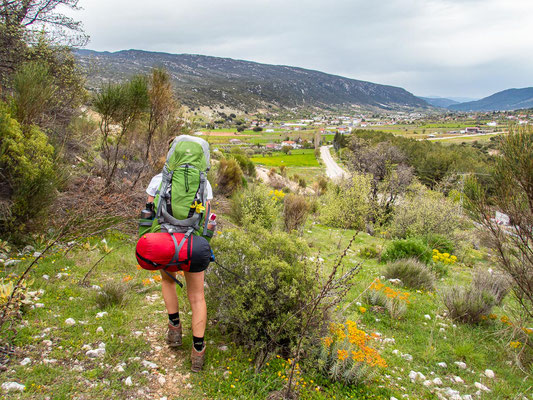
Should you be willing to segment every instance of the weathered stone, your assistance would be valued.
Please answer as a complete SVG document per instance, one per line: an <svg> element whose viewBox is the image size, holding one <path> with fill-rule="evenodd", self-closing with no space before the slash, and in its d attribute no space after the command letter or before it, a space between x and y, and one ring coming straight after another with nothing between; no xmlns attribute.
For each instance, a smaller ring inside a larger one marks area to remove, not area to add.
<svg viewBox="0 0 533 400"><path fill-rule="evenodd" d="M1 386L2 390L6 391L7 392L12 392L16 391L23 392L25 389L25 385L20 384L16 382L3 382Z"/></svg>

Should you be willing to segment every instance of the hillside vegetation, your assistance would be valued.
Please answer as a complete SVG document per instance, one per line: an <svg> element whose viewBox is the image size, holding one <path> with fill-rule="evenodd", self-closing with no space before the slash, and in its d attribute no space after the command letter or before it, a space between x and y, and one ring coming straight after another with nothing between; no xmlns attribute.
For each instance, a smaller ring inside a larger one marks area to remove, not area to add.
<svg viewBox="0 0 533 400"><path fill-rule="evenodd" d="M93 88L97 88L106 82L120 82L135 75L148 72L151 68L163 66L170 74L184 104L192 108L202 106L225 106L243 110L265 109L269 107L293 108L291 107L324 108L353 105L382 108L405 108L428 107L427 103L401 88L361 81L295 67L270 65L238 60L197 55L156 53L136 50L129 50L112 53L80 50L75 53L78 61L87 71L89 84Z"/></svg>
<svg viewBox="0 0 533 400"><path fill-rule="evenodd" d="M489 111L508 110L527 109L533 107L533 87L528 88L514 89L508 89L494 94L485 98L476 101L450 105L447 107L451 110L460 111Z"/></svg>
<svg viewBox="0 0 533 400"><path fill-rule="evenodd" d="M262 133L257 122L250 135L257 141L230 143L231 136L204 136L215 143L208 178L214 190L213 208L219 224L211 244L216 260L207 268L205 288L208 309L207 358L202 372L191 374L191 316L185 289L177 289L184 332L184 345L174 350L164 342L169 319L161 293L161 273L141 269L135 258L139 212L146 200L145 186L163 167L171 138L192 133L182 117L169 68L155 68L99 86L95 93L88 93L70 49L47 29L60 23L68 40L84 39L78 23L57 13L59 5L75 7L75 2L29 0L32 7L24 8L19 1L0 4L0 39L15 51L0 51L0 356L1 397L8 399L346 399L533 399L533 206L533 129L516 125L490 143L497 156L479 147L418 141L375 131L354 131L348 135L292 132L286 143L301 141L302 150L283 145L280 152L269 151L260 141L285 139L281 132ZM329 142L349 177L333 181L324 176L318 147ZM314 100L323 94L310 91L287 101ZM316 73L277 67L312 77ZM37 19L44 24L37 27L24 23ZM290 86L286 75L275 77Z"/></svg>

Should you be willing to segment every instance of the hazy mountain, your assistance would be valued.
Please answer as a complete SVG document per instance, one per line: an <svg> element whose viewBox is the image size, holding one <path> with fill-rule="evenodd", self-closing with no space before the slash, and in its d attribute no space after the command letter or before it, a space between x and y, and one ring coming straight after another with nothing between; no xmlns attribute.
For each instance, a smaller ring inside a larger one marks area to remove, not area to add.
<svg viewBox="0 0 533 400"><path fill-rule="evenodd" d="M239 60L198 55L161 53L133 50L121 51L113 53L80 50L75 54L87 73L90 88L98 89L108 82L122 81L137 73L148 73L153 66L164 66L172 76L180 101L191 107L223 105L244 110L271 107L301 107L308 106L326 108L354 105L387 109L394 108L406 108L429 107L427 103L402 88L371 83L342 77L296 67L271 65Z"/></svg>
<svg viewBox="0 0 533 400"><path fill-rule="evenodd" d="M461 103L475 101L479 100L479 98L463 97L454 97L448 96L447 98L456 102Z"/></svg>
<svg viewBox="0 0 533 400"><path fill-rule="evenodd" d="M500 111L520 109L533 107L533 87L528 88L514 89L510 89L502 91L477 101L462 103L449 106L448 109L459 111Z"/></svg>
<svg viewBox="0 0 533 400"><path fill-rule="evenodd" d="M455 104L459 104L459 102L451 99L438 97L422 97L418 96L429 104L436 107L445 108L449 107L451 105Z"/></svg>

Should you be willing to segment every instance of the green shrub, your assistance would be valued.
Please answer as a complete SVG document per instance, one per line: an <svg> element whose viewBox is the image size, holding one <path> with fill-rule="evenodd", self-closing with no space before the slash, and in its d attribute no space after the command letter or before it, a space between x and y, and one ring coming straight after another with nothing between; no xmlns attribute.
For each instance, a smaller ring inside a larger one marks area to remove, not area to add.
<svg viewBox="0 0 533 400"><path fill-rule="evenodd" d="M5 234L22 233L26 228L25 224L31 220L35 221L39 217L44 216L48 207L54 200L59 179L58 169L55 163L54 148L49 144L47 136L35 126L28 127L23 131L17 121L10 116L5 106L0 103L0 169L2 176L2 183L0 183L0 193L9 195L2 200L7 201L8 206L0 216L0 233Z"/></svg>
<svg viewBox="0 0 533 400"><path fill-rule="evenodd" d="M384 271L385 278L390 279L400 279L403 286L414 289L419 289L430 290L434 289L435 283L435 276L429 268L415 259L404 259L393 262L387 265Z"/></svg>
<svg viewBox="0 0 533 400"><path fill-rule="evenodd" d="M503 273L490 270L477 269L474 274L472 282L472 287L479 291L486 293L493 297L495 305L501 305L503 300L510 290L511 286L509 278L504 275Z"/></svg>
<svg viewBox="0 0 533 400"><path fill-rule="evenodd" d="M256 173L255 166L254 164L246 155L237 153L232 153L231 156L234 159L238 162L240 167L242 171L246 173L248 176L255 177Z"/></svg>
<svg viewBox="0 0 533 400"><path fill-rule="evenodd" d="M106 283L102 286L102 290L97 294L96 293L95 301L99 309L104 309L115 306L121 307L121 306L125 305L131 286L120 281L111 281Z"/></svg>
<svg viewBox="0 0 533 400"><path fill-rule="evenodd" d="M236 193L232 197L232 206L231 215L236 222L243 226L257 225L267 229L272 229L275 225L279 215L279 209L277 196L272 196L264 185L251 185L250 187Z"/></svg>
<svg viewBox="0 0 533 400"><path fill-rule="evenodd" d="M13 77L13 84L14 92L12 104L13 114L23 127L33 124L38 124L44 113L51 110L53 106L53 101L58 88L54 83L54 79L46 63L30 62L21 66Z"/></svg>
<svg viewBox="0 0 533 400"><path fill-rule="evenodd" d="M283 216L285 231L290 232L294 230L300 230L304 226L308 216L310 208L310 206L305 197L300 195L294 194L290 194L284 198Z"/></svg>
<svg viewBox="0 0 533 400"><path fill-rule="evenodd" d="M255 151L253 149L249 148L247 148L244 152L246 156L247 157L249 158L254 156L255 155Z"/></svg>
<svg viewBox="0 0 533 400"><path fill-rule="evenodd" d="M320 195L326 192L328 184L328 179L322 176L317 180L316 185L316 190L319 195Z"/></svg>
<svg viewBox="0 0 533 400"><path fill-rule="evenodd" d="M299 318L288 318L300 311L306 299L317 294L319 286L319 282L306 266L303 260L308 253L308 248L304 241L282 232L253 227L247 231L236 229L226 230L212 241L213 249L219 263L232 272L215 265L208 269L206 279L208 286L206 297L210 311L219 322L219 326L229 335L236 344L249 346L253 352L278 350L286 353L294 344L301 330ZM319 324L322 316L316 316L306 334L312 334Z"/></svg>
<svg viewBox="0 0 533 400"><path fill-rule="evenodd" d="M420 239L408 238L410 239L400 239L394 240L388 244L381 256L381 262L390 262L402 259L415 258L424 263L427 264L431 261L432 253L431 249Z"/></svg>
<svg viewBox="0 0 533 400"><path fill-rule="evenodd" d="M370 210L370 204L369 200L371 184L371 178L367 175L354 174L353 178L342 182L340 186L331 184L322 199L322 205L320 208L320 219L322 223L330 226L347 229L364 229L367 217Z"/></svg>
<svg viewBox="0 0 533 400"><path fill-rule="evenodd" d="M474 286L468 287L450 287L444 290L442 295L443 301L449 313L449 316L454 320L467 323L476 324L487 318L491 313L492 309L495 304L495 297L484 290L480 290Z"/></svg>
<svg viewBox="0 0 533 400"><path fill-rule="evenodd" d="M452 254L455 250L455 246L453 241L445 236L440 234L430 233L423 237L425 241L430 248L439 250L442 253L447 253Z"/></svg>
<svg viewBox="0 0 533 400"><path fill-rule="evenodd" d="M428 265L430 269L434 272L437 277L440 278L447 276L449 271L448 268L447 264L442 263L438 262L433 262Z"/></svg>
<svg viewBox="0 0 533 400"><path fill-rule="evenodd" d="M224 154L219 150L216 150L211 152L211 159L218 160L220 160L224 158Z"/></svg>
<svg viewBox="0 0 533 400"><path fill-rule="evenodd" d="M367 259L377 258L379 254L379 252L376 247L372 245L373 246L367 246L361 249L360 250L358 256Z"/></svg>
<svg viewBox="0 0 533 400"><path fill-rule="evenodd" d="M222 159L220 161L217 173L217 181L218 189L223 195L229 196L242 186L243 173L239 165L235 159Z"/></svg>
<svg viewBox="0 0 533 400"><path fill-rule="evenodd" d="M423 236L435 234L444 235L448 235L465 224L463 215L459 204L454 203L446 198L438 192L434 192L417 185L413 185L411 195L405 197L405 199L395 207L393 218L390 228L391 234L396 237L403 238L415 236Z"/></svg>
<svg viewBox="0 0 533 400"><path fill-rule="evenodd" d="M371 290L367 290L364 295L364 301L368 304L374 306L376 306L386 308L387 306L387 297L385 293L381 291Z"/></svg>

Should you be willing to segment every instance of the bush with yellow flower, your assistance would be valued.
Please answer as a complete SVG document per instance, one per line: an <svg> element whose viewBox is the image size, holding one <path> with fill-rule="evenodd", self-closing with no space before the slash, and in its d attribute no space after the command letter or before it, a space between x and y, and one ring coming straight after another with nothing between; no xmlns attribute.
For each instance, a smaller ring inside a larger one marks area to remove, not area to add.
<svg viewBox="0 0 533 400"><path fill-rule="evenodd" d="M376 348L372 347L372 342L375 338L359 327L356 322L348 320L345 324L339 323L340 324L332 323L330 326L330 335L326 337L322 338L321 349L318 364L319 370L328 376L331 380L341 382L345 384L356 384L363 383L369 380L382 369L386 368L387 364Z"/></svg>
<svg viewBox="0 0 533 400"><path fill-rule="evenodd" d="M386 308L389 314L392 319L399 319L404 315L407 310L407 305L410 304L410 293L401 291L385 285L379 278L376 278L370 285L367 292L365 293L367 302L372 305L380 306Z"/></svg>
<svg viewBox="0 0 533 400"><path fill-rule="evenodd" d="M432 260L436 263L442 263L446 265L452 265L456 263L457 261L457 257L446 252L445 253L441 253L438 249L433 249L432 256Z"/></svg>

